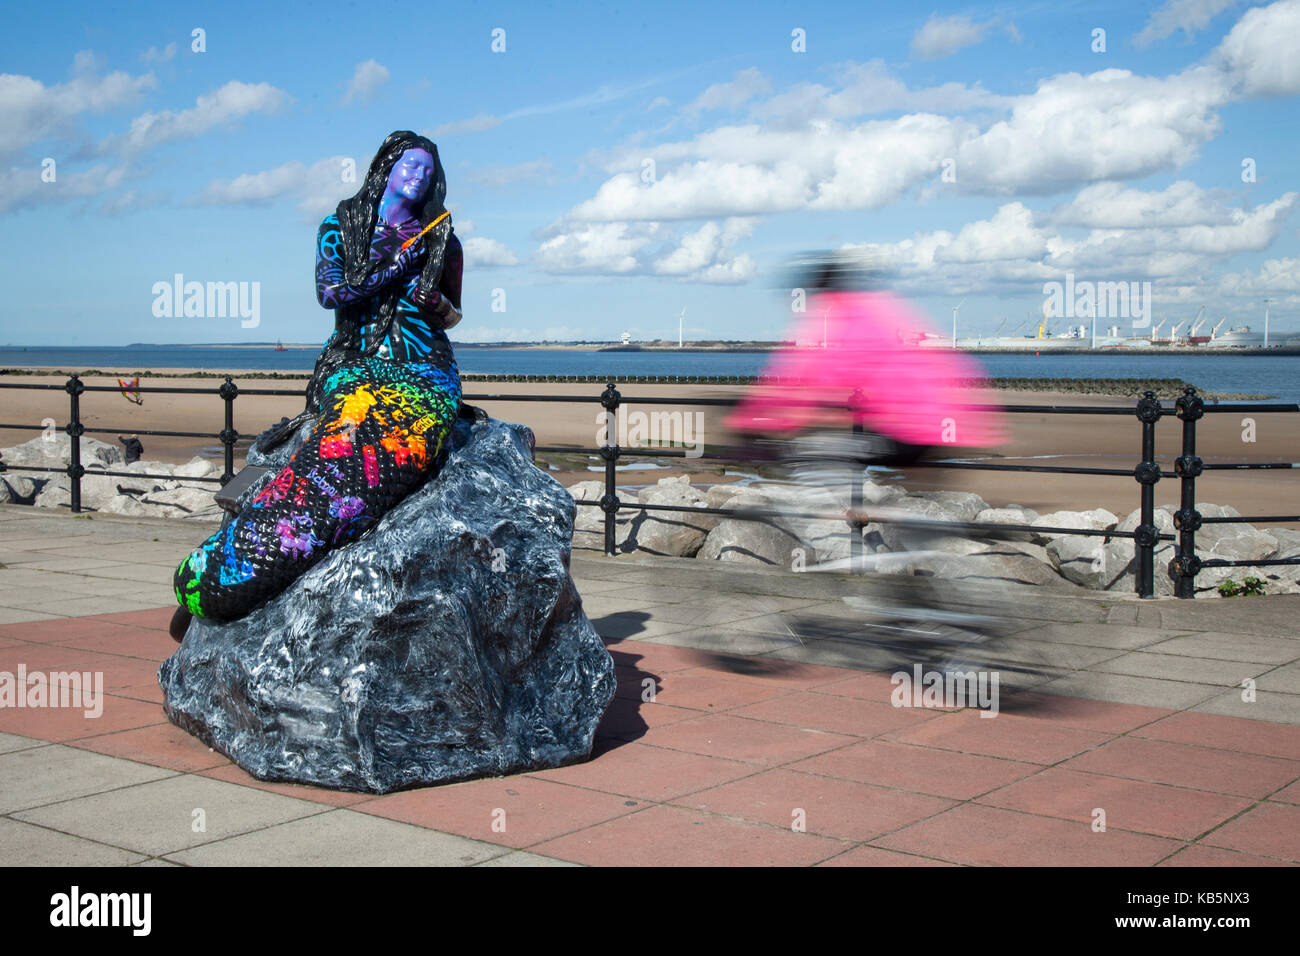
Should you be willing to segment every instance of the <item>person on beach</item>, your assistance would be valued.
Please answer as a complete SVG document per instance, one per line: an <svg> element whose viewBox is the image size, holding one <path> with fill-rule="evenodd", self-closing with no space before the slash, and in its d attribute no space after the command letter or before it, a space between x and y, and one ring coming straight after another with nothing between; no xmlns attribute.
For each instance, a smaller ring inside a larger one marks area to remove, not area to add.
<svg viewBox="0 0 1300 956"><path fill-rule="evenodd" d="M408 130L388 135L372 161L361 189L322 222L317 236L316 287L319 305L335 310L335 328L322 350L307 390L307 411L315 417L311 435L274 479L233 518L182 561L173 577L179 606L171 631L179 641L192 615L220 621L238 619L281 592L332 549L353 540L422 483L433 470L460 408L461 385L447 330L459 323L463 253L444 205L447 184L435 144Z"/></svg>

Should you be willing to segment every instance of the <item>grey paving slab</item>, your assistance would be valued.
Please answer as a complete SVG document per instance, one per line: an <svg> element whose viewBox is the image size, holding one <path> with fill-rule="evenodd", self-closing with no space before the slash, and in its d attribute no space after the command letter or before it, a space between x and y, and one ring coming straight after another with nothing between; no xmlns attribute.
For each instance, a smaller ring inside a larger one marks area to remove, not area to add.
<svg viewBox="0 0 1300 956"><path fill-rule="evenodd" d="M1175 637L1145 647L1148 652L1276 665L1286 664L1300 659L1300 641L1284 638L1232 632L1210 632Z"/></svg>
<svg viewBox="0 0 1300 956"><path fill-rule="evenodd" d="M1018 636L1044 641L1131 650L1142 648L1167 640L1172 636L1169 632L1155 628L1087 622L1076 624L1053 623L1049 624L1036 624L1016 632Z"/></svg>
<svg viewBox="0 0 1300 956"><path fill-rule="evenodd" d="M809 642L788 634L784 638L774 635L765 635L728 628L709 627L685 630L660 636L639 639L648 643L697 648L709 652L742 655L746 656L767 654L786 649L806 646Z"/></svg>
<svg viewBox="0 0 1300 956"><path fill-rule="evenodd" d="M1274 669L1269 670L1257 679L1256 684L1257 688L1262 691L1277 692L1289 694L1300 694L1300 663L1290 663Z"/></svg>
<svg viewBox="0 0 1300 956"><path fill-rule="evenodd" d="M608 639L622 640L626 639L647 640L690 628L689 624L661 620L650 617L646 610L609 613L599 617L588 612L588 616L592 624L600 635Z"/></svg>
<svg viewBox="0 0 1300 956"><path fill-rule="evenodd" d="M147 584L157 582L159 575L159 569L150 565L125 565L90 569L85 572L88 576L139 582Z"/></svg>
<svg viewBox="0 0 1300 956"><path fill-rule="evenodd" d="M142 855L111 846L0 816L0 855L6 866L116 866L133 865L145 859Z"/></svg>
<svg viewBox="0 0 1300 956"><path fill-rule="evenodd" d="M121 559L107 559L99 556L94 552L88 551L76 556L56 556L47 553L24 563L24 569L54 572L69 572L80 573L94 568L116 567L121 565ZM136 558L133 554L132 559L134 564Z"/></svg>
<svg viewBox="0 0 1300 956"><path fill-rule="evenodd" d="M125 598L114 595L93 595L60 598L55 594L41 594L28 601L12 598L12 605L15 610L28 611L54 616L80 616L152 609L155 605L147 601Z"/></svg>
<svg viewBox="0 0 1300 956"><path fill-rule="evenodd" d="M23 623L32 621L49 620L56 619L64 615L6 607L0 604L0 624Z"/></svg>
<svg viewBox="0 0 1300 956"><path fill-rule="evenodd" d="M1257 678L1268 670L1271 665L1147 652L1131 652L1094 664L1091 669L1111 673L1231 687L1238 686L1245 678ZM1290 693L1300 693L1300 679L1296 679L1296 688Z"/></svg>
<svg viewBox="0 0 1300 956"><path fill-rule="evenodd" d="M1253 703L1242 700L1242 689L1235 689L1221 694L1190 709L1195 711L1296 725L1300 725L1300 695L1261 691L1257 691Z"/></svg>
<svg viewBox="0 0 1300 956"><path fill-rule="evenodd" d="M1080 671L1042 684L1038 689L1044 692L1100 700L1177 710L1188 709L1221 693L1223 688L1217 686L1126 675Z"/></svg>
<svg viewBox="0 0 1300 956"><path fill-rule="evenodd" d="M19 749L0 755L0 813L9 813L158 780L175 775L174 771L61 745L51 745L37 748Z"/></svg>
<svg viewBox="0 0 1300 956"><path fill-rule="evenodd" d="M603 592L601 596L603 600L628 600L638 603L649 601L659 604L678 604L703 601L716 597L716 592L697 587L650 584L637 584Z"/></svg>
<svg viewBox="0 0 1300 956"><path fill-rule="evenodd" d="M581 864L556 859L523 851L514 851L474 865L481 867L579 867Z"/></svg>
<svg viewBox="0 0 1300 956"><path fill-rule="evenodd" d="M49 742L23 736L0 733L0 754L39 747L50 746Z"/></svg>
<svg viewBox="0 0 1300 956"><path fill-rule="evenodd" d="M307 866L316 865L351 866L466 866L509 854L509 848L344 809L336 809L307 818L284 823L190 849L166 854L169 860L190 865L246 866L273 865Z"/></svg>
<svg viewBox="0 0 1300 956"><path fill-rule="evenodd" d="M740 620L767 615L763 610L746 606L742 597L720 594L712 604L681 604L665 605L649 609L652 619L668 623L675 623L688 626L721 625L732 625Z"/></svg>
<svg viewBox="0 0 1300 956"><path fill-rule="evenodd" d="M132 850L150 856L161 856L323 812L328 809L321 804L288 797L261 790L187 774L128 787L12 814L18 819ZM205 829L195 830L200 819Z"/></svg>

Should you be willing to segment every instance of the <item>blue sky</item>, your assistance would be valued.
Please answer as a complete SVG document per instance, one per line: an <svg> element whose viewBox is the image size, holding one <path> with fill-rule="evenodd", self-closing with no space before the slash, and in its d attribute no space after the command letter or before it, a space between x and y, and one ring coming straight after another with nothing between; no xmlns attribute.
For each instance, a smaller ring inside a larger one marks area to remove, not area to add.
<svg viewBox="0 0 1300 956"><path fill-rule="evenodd" d="M409 127L435 138L448 176L448 203L467 251L462 340L669 338L684 307L687 338L777 338L790 320L789 256L807 250L854 246L894 272L896 284L945 328L958 301L963 334L1011 327L1041 311L1045 281L1152 281L1157 321L1207 314L1257 325L1268 297L1276 328L1300 328L1300 247L1296 110L1300 0L1261 5L1219 0L1173 0L1164 4L867 5L852 3L638 4L317 4L285 10L261 4L26 5L10 9L0 51L0 250L12 279L0 311L0 344L119 344L149 342L323 341L333 317L316 304L312 283L315 226L355 186L341 174L349 158L362 170L388 131ZM153 287L179 273L188 281L259 283L260 325L245 329L237 317L157 318ZM504 30L504 52L492 50L495 29ZM203 29L204 51L192 50L194 29Z"/></svg>

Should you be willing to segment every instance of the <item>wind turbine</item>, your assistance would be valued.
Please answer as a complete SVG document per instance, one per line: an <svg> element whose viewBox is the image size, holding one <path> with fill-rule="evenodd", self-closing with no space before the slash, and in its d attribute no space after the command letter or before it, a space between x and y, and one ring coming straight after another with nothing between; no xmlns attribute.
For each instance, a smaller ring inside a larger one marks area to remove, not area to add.
<svg viewBox="0 0 1300 956"><path fill-rule="evenodd" d="M683 349L683 323L686 310L684 306L679 316L679 349Z"/></svg>
<svg viewBox="0 0 1300 956"><path fill-rule="evenodd" d="M953 321L952 348L955 350L957 346L957 332L958 310L964 304L965 298L953 308Z"/></svg>
<svg viewBox="0 0 1300 956"><path fill-rule="evenodd" d="M1264 322L1265 326L1264 333L1264 341L1263 346L1266 350L1268 347L1269 331L1269 305L1270 299L1265 298L1263 301L1265 306L1265 318Z"/></svg>

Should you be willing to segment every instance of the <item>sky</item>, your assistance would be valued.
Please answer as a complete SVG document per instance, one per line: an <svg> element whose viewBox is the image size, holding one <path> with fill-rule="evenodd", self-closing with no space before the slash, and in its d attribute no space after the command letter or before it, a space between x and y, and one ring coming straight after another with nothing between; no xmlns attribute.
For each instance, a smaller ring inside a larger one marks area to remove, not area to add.
<svg viewBox="0 0 1300 956"><path fill-rule="evenodd" d="M870 259L944 331L956 305L961 336L1036 327L1050 282L1151 282L1155 321L1188 322L1204 305L1212 324L1260 326L1268 298L1272 328L1300 330L1299 0L980 4L772 3L321 3L308 5L140 3L118 5L45 3L10 6L0 47L0 253L9 280L0 309L0 345L97 345L324 341L334 320L314 299L315 229L359 180L385 135L398 128L422 132L438 143L455 230L465 246L464 315L452 341L675 339L680 317L686 339L778 339L792 320L791 257L814 250L849 249ZM179 275L187 282L243 282L257 317L168 315L158 290Z"/></svg>

